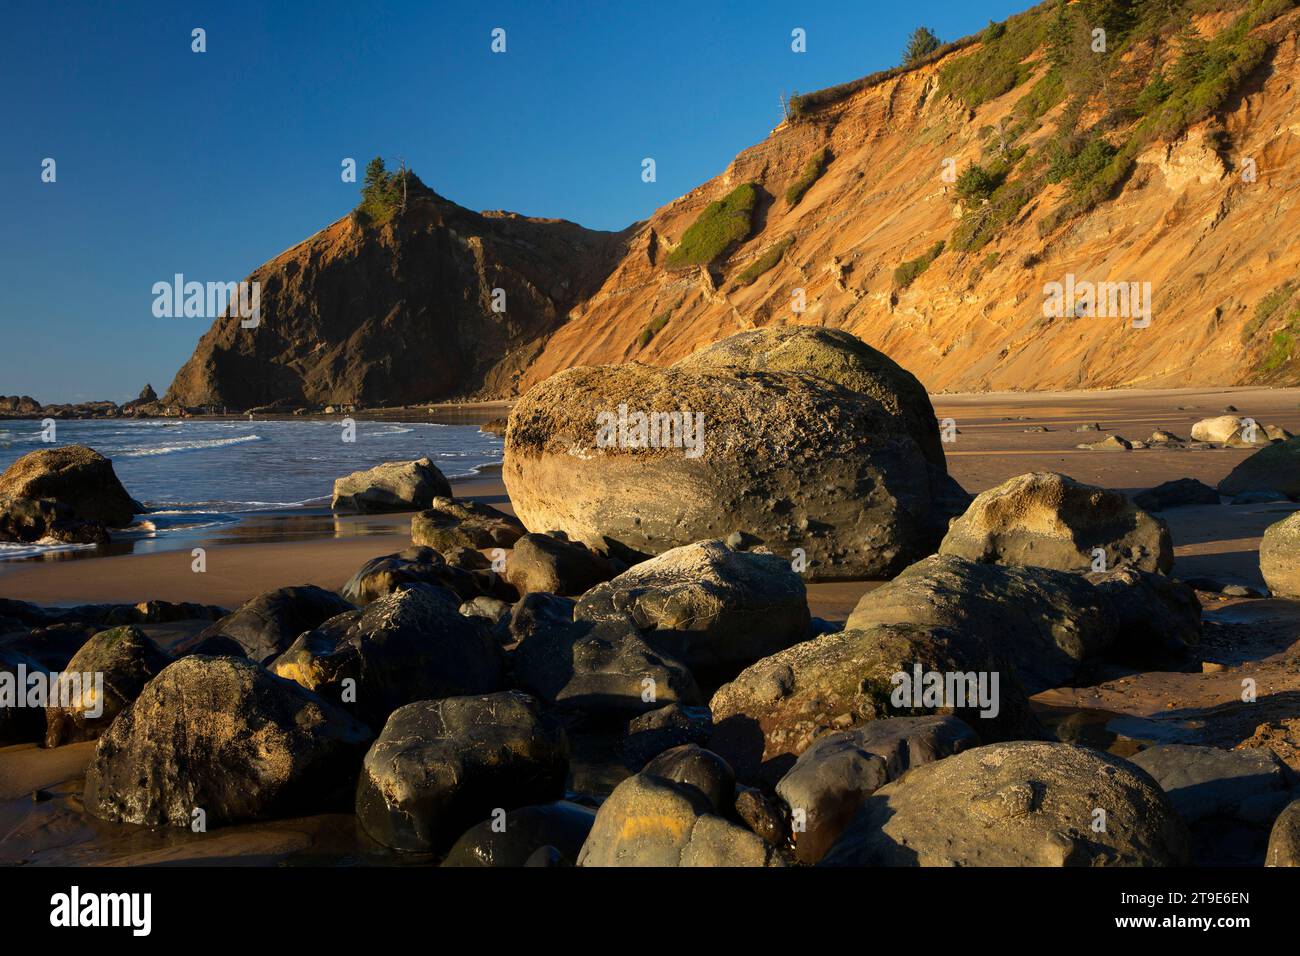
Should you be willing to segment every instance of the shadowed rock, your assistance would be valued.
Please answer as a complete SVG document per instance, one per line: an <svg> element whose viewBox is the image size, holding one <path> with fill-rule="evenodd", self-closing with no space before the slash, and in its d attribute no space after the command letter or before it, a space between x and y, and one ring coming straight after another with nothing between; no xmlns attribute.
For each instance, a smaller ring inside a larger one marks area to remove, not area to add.
<svg viewBox="0 0 1300 956"><path fill-rule="evenodd" d="M488 505L470 501L458 501L448 497L437 497L432 500L428 509L420 512L412 517L412 540L414 544L435 548L444 552L456 547L480 549L493 548L510 548L526 531L523 525L515 518Z"/></svg>
<svg viewBox="0 0 1300 956"><path fill-rule="evenodd" d="M515 590L492 571L472 571L450 565L437 551L427 547L412 547L397 553L374 558L366 562L341 589L341 595L352 604L364 605L393 592L398 586L420 583L445 587L454 592L463 601L470 601L484 594L514 599Z"/></svg>
<svg viewBox="0 0 1300 956"><path fill-rule="evenodd" d="M394 711L366 757L356 797L358 823L373 838L387 846L409 851L437 851L449 846L472 825L490 817L496 809L507 810L562 798L568 763L568 745L562 729L543 714L536 701L524 693L512 692L411 703Z"/></svg>
<svg viewBox="0 0 1300 956"><path fill-rule="evenodd" d="M6 745L40 741L45 733L45 714L42 706L28 706L28 674L48 674L47 668L32 658L4 647L0 647L0 734L0 745Z"/></svg>
<svg viewBox="0 0 1300 956"><path fill-rule="evenodd" d="M372 736L365 726L295 683L277 677L258 665L236 658L192 656L174 662L153 679L102 735L87 770L84 803L88 812L103 819L154 826L190 827L201 809L207 826L341 809L352 791L360 761Z"/></svg>
<svg viewBox="0 0 1300 956"><path fill-rule="evenodd" d="M804 828L795 834L795 855L800 862L815 863L822 858L867 797L885 784L902 776L909 769L979 745L979 738L963 721L951 716L887 718L857 728L820 737L799 758L791 770L777 783L776 792L791 810L802 815Z"/></svg>
<svg viewBox="0 0 1300 956"><path fill-rule="evenodd" d="M335 593L310 584L276 589L259 594L194 637L177 645L177 656L192 652L193 646L220 636L233 640L241 646L249 659L258 663L267 662L282 653L301 634L318 626L336 615L354 610L354 605Z"/></svg>
<svg viewBox="0 0 1300 956"><path fill-rule="evenodd" d="M784 559L768 553L734 550L716 539L679 547L639 564L584 594L577 604L575 618L588 621L619 620L629 616L651 645L683 661L698 676L727 678L746 665L807 638L811 622L804 583Z"/></svg>
<svg viewBox="0 0 1300 956"><path fill-rule="evenodd" d="M45 746L52 747L99 737L125 707L134 701L146 684L172 661L152 640L136 627L123 626L95 634L73 655L60 677L57 703L52 699L46 710ZM102 675L102 695L94 687L96 675Z"/></svg>
<svg viewBox="0 0 1300 956"><path fill-rule="evenodd" d="M1108 572L1086 575L1115 614L1116 635L1111 649L1112 653L1134 656L1168 653L1180 654L1199 644L1202 632L1202 609L1193 587L1163 575L1126 567Z"/></svg>
<svg viewBox="0 0 1300 956"><path fill-rule="evenodd" d="M18 498L50 499L68 507L75 518L112 527L127 525L141 508L127 493L116 476L110 460L85 445L67 445L31 452L22 456L0 475L0 495Z"/></svg>
<svg viewBox="0 0 1300 956"><path fill-rule="evenodd" d="M561 535L530 533L517 538L506 564L506 578L522 596L535 591L561 595L580 595L597 584L614 576L615 571L608 561L579 542L571 542Z"/></svg>
<svg viewBox="0 0 1300 956"><path fill-rule="evenodd" d="M1040 567L1012 567L974 562L950 555L935 555L910 567L892 581L864 595L848 619L845 627L863 629L875 624L911 623L928 627L948 627L967 635L983 636L996 656L1012 665L1027 694L1069 684L1084 660L1097 656L1115 642L1117 622L1112 608L1083 576Z"/></svg>
<svg viewBox="0 0 1300 956"><path fill-rule="evenodd" d="M595 810L566 801L523 807L505 814L504 829L500 829L492 819L476 825L464 833L451 848L441 865L445 867L519 867L529 865L531 857L545 848L554 849L560 858L549 865L573 866L595 820Z"/></svg>
<svg viewBox="0 0 1300 956"><path fill-rule="evenodd" d="M1165 482L1135 496L1133 500L1138 507L1147 511L1159 511L1169 508L1193 505L1220 504L1220 496L1216 490L1195 479L1189 477Z"/></svg>
<svg viewBox="0 0 1300 956"><path fill-rule="evenodd" d="M644 640L630 618L597 622L572 620L573 603L535 592L522 599L512 612L508 630L519 642L508 656L513 683L550 704L581 710L595 715L621 718L672 702L694 705L704 703L693 676L683 663L653 648Z"/></svg>
<svg viewBox="0 0 1300 956"><path fill-rule="evenodd" d="M1271 492L1293 499L1300 498L1300 438L1293 438L1264 447L1238 464L1217 486L1218 493L1235 497L1247 492Z"/></svg>
<svg viewBox="0 0 1300 956"><path fill-rule="evenodd" d="M482 628L459 613L459 602L449 590L424 584L403 585L363 609L346 612L299 636L290 647L269 665L274 674L293 680L348 710L373 728L380 728L396 708L415 701L495 691L502 686L502 661L500 649Z"/></svg>

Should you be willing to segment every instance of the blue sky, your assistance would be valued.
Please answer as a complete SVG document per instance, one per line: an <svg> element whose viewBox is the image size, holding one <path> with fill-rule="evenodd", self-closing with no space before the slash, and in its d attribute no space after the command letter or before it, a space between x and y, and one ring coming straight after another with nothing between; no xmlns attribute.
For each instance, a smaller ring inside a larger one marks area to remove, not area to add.
<svg viewBox="0 0 1300 956"><path fill-rule="evenodd" d="M894 65L912 28L924 22L947 41L1029 6L1028 2L929 0L921 3L657 2L330 2L232 3L14 3L0 17L4 133L0 151L0 394L30 394L43 402L133 398L147 380L161 393L210 322L153 316L151 286L179 272L199 281L234 280L347 212L357 202L357 186L340 181L341 160L403 156L429 186L463 206L569 219L592 228L620 229L720 172L738 151L762 139L778 121L781 92L818 89ZM658 182L641 182L641 159L656 158ZM41 162L48 156L57 162L57 182L41 183ZM207 53L191 52L191 29L206 29ZM506 29L506 54L491 53L491 30ZM790 51L793 28L807 30L807 53Z"/></svg>

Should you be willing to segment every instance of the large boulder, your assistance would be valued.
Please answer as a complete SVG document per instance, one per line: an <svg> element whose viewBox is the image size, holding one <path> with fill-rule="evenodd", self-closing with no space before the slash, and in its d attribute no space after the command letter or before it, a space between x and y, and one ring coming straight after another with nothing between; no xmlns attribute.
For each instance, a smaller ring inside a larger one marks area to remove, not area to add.
<svg viewBox="0 0 1300 956"><path fill-rule="evenodd" d="M356 813L363 830L380 843L400 850L434 852L446 849L471 826L495 813L562 798L568 766L568 743L562 728L543 713L536 700L518 691L412 703L395 710L365 758L356 796Z"/></svg>
<svg viewBox="0 0 1300 956"><path fill-rule="evenodd" d="M634 566L613 579L591 589L577 601L576 619L592 621L632 619L653 646L685 662L698 675L729 677L747 665L809 637L811 620L804 583L785 560L769 553L735 550L717 539L675 548Z"/></svg>
<svg viewBox="0 0 1300 956"><path fill-rule="evenodd" d="M844 330L813 326L775 326L740 332L704 348L675 363L676 368L694 370L802 373L826 380L871 397L891 414L900 417L921 451L932 464L947 471L936 414L925 389L917 378L884 354Z"/></svg>
<svg viewBox="0 0 1300 956"><path fill-rule="evenodd" d="M412 516L412 544L447 551L457 546L478 549L509 548L527 531L518 519L488 505L471 501L460 501L447 497L435 497L427 509Z"/></svg>
<svg viewBox="0 0 1300 956"><path fill-rule="evenodd" d="M110 527L127 525L141 508L126 492L113 469L111 460L84 445L69 445L34 451L22 456L0 475L0 495L21 498L50 499L67 506L78 520L102 523Z"/></svg>
<svg viewBox="0 0 1300 956"><path fill-rule="evenodd" d="M1182 653L1199 644L1202 632L1202 608L1194 589L1187 584L1166 576L1125 567L1110 571L1086 575L1114 614L1116 628L1112 651L1132 657Z"/></svg>
<svg viewBox="0 0 1300 956"><path fill-rule="evenodd" d="M615 570L606 559L579 542L570 541L561 533L529 533L518 537L507 559L505 577L523 595L534 592L564 595L579 595L601 582L614 576Z"/></svg>
<svg viewBox="0 0 1300 956"><path fill-rule="evenodd" d="M1215 489L1193 478L1183 478L1165 482L1134 496L1133 501L1136 506L1148 512L1156 512L1171 508L1193 505L1220 504L1220 496Z"/></svg>
<svg viewBox="0 0 1300 956"><path fill-rule="evenodd" d="M1263 536L1259 550L1260 573L1274 596L1293 599L1300 598L1300 511L1268 526Z"/></svg>
<svg viewBox="0 0 1300 956"><path fill-rule="evenodd" d="M1131 756L1129 760L1152 776L1164 791L1185 822L1191 825L1218 816L1234 817L1246 810L1247 819L1271 818L1290 802L1290 781L1287 769L1272 751L1264 748L1231 750L1199 745L1165 744L1150 747ZM1251 805L1262 808L1272 807L1272 813L1251 813Z"/></svg>
<svg viewBox="0 0 1300 956"><path fill-rule="evenodd" d="M1236 496L1249 492L1273 492L1292 499L1300 498L1300 438L1290 438L1261 449L1242 461L1218 484L1217 489L1223 495Z"/></svg>
<svg viewBox="0 0 1300 956"><path fill-rule="evenodd" d="M0 540L29 543L48 541L70 544L104 544L110 539L103 524L78 518L72 508L65 504L49 499L34 498L0 495Z"/></svg>
<svg viewBox="0 0 1300 956"><path fill-rule="evenodd" d="M1167 573L1174 563L1170 533L1164 522L1137 508L1125 494L1079 483L1058 473L1040 472L1018 476L978 495L964 514L953 522L938 551L970 560L1010 565L1047 567L1068 571L1089 571L1095 568L1098 549L1104 553L1104 570L1125 566Z"/></svg>
<svg viewBox="0 0 1300 956"><path fill-rule="evenodd" d="M508 656L513 684L534 694L549 704L623 718L671 703L698 705L704 701L689 668L671 656L653 649L643 638L630 618L597 622L572 620L572 603L540 593L527 594L512 610L509 632L519 640Z"/></svg>
<svg viewBox="0 0 1300 956"><path fill-rule="evenodd" d="M819 738L800 756L790 771L778 783L775 790L801 824L794 829L796 858L803 863L815 863L821 859L868 796L912 768L978 746L979 741L972 729L955 716L937 716L889 718Z"/></svg>
<svg viewBox="0 0 1300 956"><path fill-rule="evenodd" d="M346 582L340 592L343 598L356 605L365 605L393 592L400 586L419 583L442 586L456 593L462 601L470 601L482 595L513 598L515 591L491 570L473 571L451 565L433 548L416 546L399 552L370 559Z"/></svg>
<svg viewBox="0 0 1300 956"><path fill-rule="evenodd" d="M1197 421L1191 428L1191 439L1198 441L1225 444L1239 436L1242 430L1242 419L1235 415L1223 415Z"/></svg>
<svg viewBox="0 0 1300 956"><path fill-rule="evenodd" d="M499 647L483 628L459 613L459 601L449 590L425 584L405 585L361 609L343 613L302 634L268 666L277 675L290 679L349 710L355 705L356 715L373 728L380 728L396 708L415 701L492 692L501 688L503 664Z"/></svg>
<svg viewBox="0 0 1300 956"><path fill-rule="evenodd" d="M435 497L452 498L451 486L443 474L428 457L413 461L384 463L368 470L359 471L335 480L331 509L367 513L401 511L416 511L428 508Z"/></svg>
<svg viewBox="0 0 1300 956"><path fill-rule="evenodd" d="M1082 662L1105 651L1115 641L1117 624L1114 611L1084 576L1040 567L1013 567L979 563L948 555L935 555L910 567L893 580L863 596L845 624L848 629L863 629L875 624L911 623L929 627L946 627L985 638L996 655L1013 666L1027 694L1070 684Z"/></svg>
<svg viewBox="0 0 1300 956"><path fill-rule="evenodd" d="M653 765L621 782L600 807L591 831L579 855L578 865L586 867L611 866L691 867L700 866L751 867L782 865L782 860L771 845L756 834L721 815L711 797L694 782L658 774ZM658 769L669 774L684 770L680 761L668 760ZM698 771L702 762L693 760Z"/></svg>
<svg viewBox="0 0 1300 956"><path fill-rule="evenodd" d="M657 368L635 364L568 369L535 386L514 406L507 435L503 476L519 516L528 527L560 529L604 552L652 555L699 540L724 537L737 530L754 534L776 552L793 555L798 548L813 579L882 577L933 550L951 516L965 507L965 495L912 435L916 416L904 417L870 395L803 373L677 367Z"/></svg>
<svg viewBox="0 0 1300 956"><path fill-rule="evenodd" d="M688 743L706 744L712 733L712 720L708 707L686 707L673 703L637 716L628 722L620 747L625 761L634 770L639 770L650 760L668 749Z"/></svg>
<svg viewBox="0 0 1300 956"><path fill-rule="evenodd" d="M537 852L549 846L558 852L562 865L574 866L595 819L595 810L567 801L558 801L553 803L523 807L506 813L503 821L487 820L469 829L456 841L441 864L445 867L526 867Z"/></svg>
<svg viewBox="0 0 1300 956"><path fill-rule="evenodd" d="M47 703L45 745L49 747L98 738L121 712L138 696L146 684L161 672L172 660L144 632L133 626L121 626L96 634L83 644L62 671L56 689L58 697Z"/></svg>
<svg viewBox="0 0 1300 956"><path fill-rule="evenodd" d="M299 635L316 627L335 616L355 609L354 605L337 594L313 585L303 585L270 590L257 595L177 648L178 654L194 651L194 645L225 638L236 642L251 661L265 664L286 650Z"/></svg>
<svg viewBox="0 0 1300 956"><path fill-rule="evenodd" d="M1166 796L1149 776L1128 762L1104 753L1064 743L1016 742L983 746L915 768L899 780L885 785L868 798L822 862L826 865L914 866L1178 866L1189 862L1188 830Z"/></svg>
<svg viewBox="0 0 1300 956"><path fill-rule="evenodd" d="M361 761L372 734L363 724L303 688L245 660L227 657L190 656L171 664L152 680L101 736L86 773L84 803L88 812L103 819L154 826L190 827L202 817L207 826L340 809L353 790Z"/></svg>
<svg viewBox="0 0 1300 956"><path fill-rule="evenodd" d="M730 760L742 779L774 784L820 736L890 717L954 713L977 731L983 741L1044 737L1014 670L1005 667L989 649L978 628L956 629L906 623L869 625L819 637L758 661L716 692L710 704L715 728L708 746ZM928 675L942 675L943 695L924 694ZM953 675L951 698L947 692L947 675Z"/></svg>

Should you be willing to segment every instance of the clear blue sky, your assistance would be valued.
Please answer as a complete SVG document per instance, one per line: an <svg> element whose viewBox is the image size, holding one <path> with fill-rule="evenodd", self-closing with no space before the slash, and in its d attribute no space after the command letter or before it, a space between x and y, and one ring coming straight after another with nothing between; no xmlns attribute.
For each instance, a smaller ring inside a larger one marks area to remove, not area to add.
<svg viewBox="0 0 1300 956"><path fill-rule="evenodd" d="M721 171L738 151L762 139L779 120L779 93L830 86L896 64L909 32L923 22L948 41L1031 5L1025 0L793 3L776 0L621 2L285 2L19 3L0 14L3 132L0 146L0 394L30 394L44 402L132 398L147 380L161 393L210 322L153 317L151 286L179 272L199 281L239 280L260 264L346 213L357 201L357 187L339 179L342 158L404 157L431 188L464 206L570 219L592 228L620 229ZM657 159L658 182L642 183L639 163L646 155ZM507 30L507 53L490 53L490 32L497 26ZM207 53L190 52L193 27L207 30ZM807 53L790 52L793 28L807 30ZM39 180L44 157L57 161L57 183Z"/></svg>

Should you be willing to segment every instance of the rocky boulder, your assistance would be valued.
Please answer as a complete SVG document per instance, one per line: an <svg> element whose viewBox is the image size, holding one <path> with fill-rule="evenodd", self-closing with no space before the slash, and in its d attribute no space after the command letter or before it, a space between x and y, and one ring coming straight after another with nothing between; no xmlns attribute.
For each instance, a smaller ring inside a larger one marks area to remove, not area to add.
<svg viewBox="0 0 1300 956"><path fill-rule="evenodd" d="M868 796L914 767L978 746L980 740L967 724L952 716L886 718L856 728L819 737L801 756L776 786L776 792L802 825L795 829L795 856L802 863L818 863Z"/></svg>
<svg viewBox="0 0 1300 956"><path fill-rule="evenodd" d="M465 547L477 549L498 548L510 548L527 530L516 518L488 505L471 501L458 501L449 497L435 497L428 508L412 517L412 540L414 544L446 551L456 547Z"/></svg>
<svg viewBox="0 0 1300 956"><path fill-rule="evenodd" d="M140 693L146 684L161 672L172 660L148 636L134 626L122 626L98 633L85 642L73 656L61 674L55 690L58 696L47 704L45 746L49 747L98 738L114 720Z"/></svg>
<svg viewBox="0 0 1300 956"><path fill-rule="evenodd" d="M786 560L769 553L735 550L716 539L671 549L591 589L578 600L575 618L590 621L632 619L652 646L681 660L698 675L729 677L747 665L809 637L811 623L805 585Z"/></svg>
<svg viewBox="0 0 1300 956"><path fill-rule="evenodd" d="M700 540L725 537L738 528L759 537L775 552L792 556L798 548L812 579L882 577L933 550L951 516L965 507L966 495L928 455L911 431L930 406L906 418L867 394L803 373L633 365L570 368L535 386L514 406L507 435L503 476L518 515L528 527L561 529L597 549L622 556L653 555Z"/></svg>
<svg viewBox="0 0 1300 956"><path fill-rule="evenodd" d="M78 518L72 508L55 500L0 495L0 540L29 543L48 541L70 544L105 544L110 539L103 524Z"/></svg>
<svg viewBox="0 0 1300 956"><path fill-rule="evenodd" d="M429 507L435 497L452 498L451 486L440 470L427 457L414 461L385 463L368 470L359 471L338 479L334 482L332 509L366 513L401 511L417 511Z"/></svg>
<svg viewBox="0 0 1300 956"><path fill-rule="evenodd" d="M774 326L740 332L706 347L675 363L676 368L698 371L783 372L812 375L866 395L902 421L924 455L934 466L947 471L936 415L925 388L914 375L885 355L844 330L814 326Z"/></svg>
<svg viewBox="0 0 1300 956"><path fill-rule="evenodd" d="M1028 694L1071 683L1082 662L1106 651L1115 640L1117 623L1114 610L1083 576L1041 567L1020 567L978 563L950 555L935 555L908 568L892 581L864 595L846 622L847 629L864 629L876 624L910 623L927 627L948 627L966 635L978 635L988 641L992 653L1012 666Z"/></svg>
<svg viewBox="0 0 1300 956"><path fill-rule="evenodd" d="M311 585L275 589L259 594L188 641L177 646L178 655L192 652L194 645L221 637L235 641L253 662L265 663L282 653L302 633L313 629L332 617L355 609L351 603L333 592Z"/></svg>
<svg viewBox="0 0 1300 956"><path fill-rule="evenodd" d="M70 508L74 518L113 527L128 525L141 508L127 493L114 472L111 460L84 445L68 445L34 451L22 456L0 475L0 495L15 498L49 499Z"/></svg>
<svg viewBox="0 0 1300 956"><path fill-rule="evenodd" d="M1191 428L1191 437L1194 441L1198 441L1225 444L1240 434L1242 427L1242 419L1235 415L1224 415L1196 421Z"/></svg>
<svg viewBox="0 0 1300 956"><path fill-rule="evenodd" d="M1165 482L1135 496L1133 500L1137 507L1149 512L1161 511L1169 508L1193 505L1220 504L1220 496L1215 489L1195 479L1189 477Z"/></svg>
<svg viewBox="0 0 1300 956"><path fill-rule="evenodd" d="M1300 498L1300 438L1292 438L1263 448L1241 462L1217 485L1220 494L1234 497L1251 492L1273 492L1292 499Z"/></svg>
<svg viewBox="0 0 1300 956"><path fill-rule="evenodd" d="M715 728L708 746L729 760L743 780L775 783L816 740L826 734L893 717L935 714L956 715L977 731L983 741L1044 737L1015 673L998 660L975 627L962 630L909 623L868 625L822 636L758 661L716 692L710 704ZM924 691L936 674L943 693Z"/></svg>
<svg viewBox="0 0 1300 956"><path fill-rule="evenodd" d="M500 648L481 627L459 613L459 601L449 590L425 584L405 585L364 607L335 616L300 636L268 666L272 671L351 711L371 727L380 728L396 708L412 702L454 696L489 693L502 687L502 661Z"/></svg>
<svg viewBox="0 0 1300 956"><path fill-rule="evenodd" d="M396 709L366 756L356 798L356 812L361 827L381 844L401 850L430 852L446 849L472 825L491 817L493 813L562 798L568 766L568 745L563 731L544 715L534 698L515 692L414 702Z"/></svg>
<svg viewBox="0 0 1300 956"><path fill-rule="evenodd" d="M1287 767L1268 749L1227 750L1208 746L1165 744L1150 747L1127 758L1148 773L1162 788L1184 821L1190 825L1221 815L1237 816L1244 813L1246 819L1273 819L1290 801L1290 781ZM1271 808L1271 812L1256 812L1261 808Z"/></svg>
<svg viewBox="0 0 1300 956"><path fill-rule="evenodd" d="M868 798L822 862L828 866L1186 866L1190 855L1187 828L1166 796L1149 776L1128 762L1104 753L1063 743L1019 742L984 746L914 768L899 780L885 785ZM1097 811L1104 812L1104 830L1092 824L1102 818Z"/></svg>
<svg viewBox="0 0 1300 956"><path fill-rule="evenodd" d="M470 601L484 594L515 599L514 589L492 571L472 571L450 565L438 552L428 547L412 547L397 553L374 558L366 562L340 590L342 597L355 605L365 605L391 593L399 587L408 584L427 584L445 587L458 595L462 601Z"/></svg>
<svg viewBox="0 0 1300 956"><path fill-rule="evenodd" d="M953 522L938 552L977 561L1010 565L1047 567L1068 571L1092 571L1100 551L1104 556L1103 571L1123 566L1167 573L1173 566L1172 540L1164 522L1137 508L1124 494L1082 484L1058 473L1042 472L1018 476L978 495L964 514Z"/></svg>
<svg viewBox="0 0 1300 956"><path fill-rule="evenodd" d="M1200 643L1202 631L1202 609L1194 589L1187 584L1162 575L1128 568L1121 568L1113 571L1086 575L1115 614L1116 630L1112 651L1132 657L1166 653L1180 654Z"/></svg>
<svg viewBox="0 0 1300 956"><path fill-rule="evenodd" d="M629 721L620 747L625 760L634 770L638 770L656 756L668 749L690 743L705 745L712 733L712 721L708 707L688 707L673 703L642 714Z"/></svg>
<svg viewBox="0 0 1300 956"><path fill-rule="evenodd" d="M199 810L207 826L340 809L353 789L363 754L372 736L365 726L293 682L282 680L256 664L237 658L190 656L171 664L149 683L100 738L86 773L84 801L87 812L104 819L153 826L191 827Z"/></svg>
<svg viewBox="0 0 1300 956"><path fill-rule="evenodd" d="M542 592L561 595L577 595L614 576L615 572L607 560L581 543L569 541L563 534L530 533L522 535L514 543L513 549L507 559L505 577L523 595L533 592Z"/></svg>
<svg viewBox="0 0 1300 956"><path fill-rule="evenodd" d="M626 866L692 867L697 866L755 867L783 865L773 847L753 832L721 816L708 794L697 784L659 775L650 767L620 783L598 810L594 824L577 860L583 867ZM662 769L670 773L683 770L679 762L667 761Z"/></svg>
<svg viewBox="0 0 1300 956"><path fill-rule="evenodd" d="M1263 536L1259 550L1259 559L1261 573L1273 596L1293 599L1300 598L1300 511L1268 526Z"/></svg>
<svg viewBox="0 0 1300 956"><path fill-rule="evenodd" d="M519 641L508 655L513 684L538 696L547 703L599 715L611 715L622 718L670 703L697 705L704 702L690 670L681 662L650 647L631 620L573 621L570 602L562 602L549 595L535 593L525 596L513 610L509 630Z"/></svg>
<svg viewBox="0 0 1300 956"><path fill-rule="evenodd" d="M558 852L559 865L574 866L595 819L595 810L567 801L558 801L553 803L524 807L505 813L502 829L492 819L482 822L469 829L456 841L441 864L445 867L520 867L529 865L533 856L546 847Z"/></svg>

